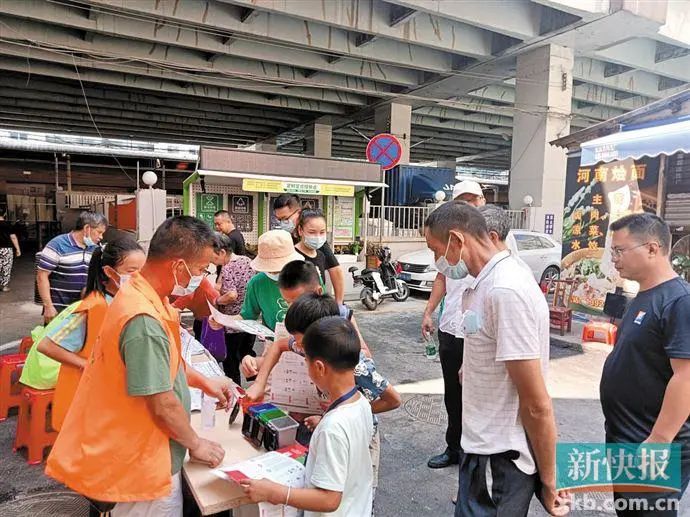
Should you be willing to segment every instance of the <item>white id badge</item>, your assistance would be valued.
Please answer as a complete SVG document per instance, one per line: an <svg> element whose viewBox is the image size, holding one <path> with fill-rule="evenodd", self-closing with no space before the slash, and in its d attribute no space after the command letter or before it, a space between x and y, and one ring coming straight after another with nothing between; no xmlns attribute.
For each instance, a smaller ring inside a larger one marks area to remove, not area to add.
<svg viewBox="0 0 690 517"><path fill-rule="evenodd" d="M481 319L479 315L473 311L468 310L463 313L462 320L462 328L465 336L473 335L478 333L481 327Z"/></svg>

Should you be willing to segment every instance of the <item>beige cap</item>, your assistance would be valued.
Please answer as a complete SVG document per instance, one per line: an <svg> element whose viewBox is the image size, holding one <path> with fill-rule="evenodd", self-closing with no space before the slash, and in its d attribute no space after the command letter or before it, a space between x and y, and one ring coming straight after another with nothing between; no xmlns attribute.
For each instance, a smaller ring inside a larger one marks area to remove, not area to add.
<svg viewBox="0 0 690 517"><path fill-rule="evenodd" d="M260 236L258 240L258 253L256 258L252 260L251 265L254 270L260 272L279 272L288 263L297 260L303 261L304 257L295 250L293 243L291 234L287 231L278 229L268 231Z"/></svg>
<svg viewBox="0 0 690 517"><path fill-rule="evenodd" d="M453 189L453 199L455 199L459 196L463 194L472 194L478 196L483 197L483 192L481 186L477 182L470 180L465 180L456 184Z"/></svg>

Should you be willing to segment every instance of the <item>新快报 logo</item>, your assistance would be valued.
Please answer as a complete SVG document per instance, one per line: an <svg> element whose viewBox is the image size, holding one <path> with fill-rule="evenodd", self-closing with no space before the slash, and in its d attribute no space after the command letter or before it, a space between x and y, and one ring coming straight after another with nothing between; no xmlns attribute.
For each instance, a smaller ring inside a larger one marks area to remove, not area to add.
<svg viewBox="0 0 690 517"><path fill-rule="evenodd" d="M680 444L592 443L558 443L556 451L557 485L558 489L577 491L586 491L611 490L633 492L660 492L679 491L681 486L681 476L680 461L681 453Z"/></svg>

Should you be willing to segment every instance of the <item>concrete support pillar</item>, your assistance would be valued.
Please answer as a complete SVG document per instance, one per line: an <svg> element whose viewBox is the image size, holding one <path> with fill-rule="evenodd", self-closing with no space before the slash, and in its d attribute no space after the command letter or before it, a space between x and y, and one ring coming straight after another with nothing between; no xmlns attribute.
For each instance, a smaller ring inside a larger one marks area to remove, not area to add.
<svg viewBox="0 0 690 517"><path fill-rule="evenodd" d="M332 155L332 127L330 119L321 118L306 126L305 130L306 154L316 157L325 158L330 158Z"/></svg>
<svg viewBox="0 0 690 517"><path fill-rule="evenodd" d="M277 143L275 137L271 137L261 142L257 142L255 145L255 150L263 152L277 152Z"/></svg>
<svg viewBox="0 0 690 517"><path fill-rule="evenodd" d="M567 158L565 149L552 146L548 142L569 133L571 107L573 55L572 49L554 45L547 45L520 55L517 59L516 92L512 147L509 199L511 209L525 208L524 198L529 195L533 200L528 223L530 229L544 232L545 214L554 214L554 238L561 239L562 227L566 165Z"/></svg>
<svg viewBox="0 0 690 517"><path fill-rule="evenodd" d="M72 177L71 160L71 156L67 154L66 161L66 174L67 186L67 190L70 194L72 191Z"/></svg>
<svg viewBox="0 0 690 517"><path fill-rule="evenodd" d="M375 114L375 127L376 133L389 133L397 137L400 141L402 145L402 154L400 164L409 164L410 158L411 122L411 106L407 105L393 103L376 109Z"/></svg>

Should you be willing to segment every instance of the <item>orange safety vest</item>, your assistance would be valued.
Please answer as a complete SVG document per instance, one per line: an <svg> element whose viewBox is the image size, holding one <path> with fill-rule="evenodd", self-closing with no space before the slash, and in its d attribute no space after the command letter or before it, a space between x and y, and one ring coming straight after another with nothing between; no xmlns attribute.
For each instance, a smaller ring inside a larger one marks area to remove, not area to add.
<svg viewBox="0 0 690 517"><path fill-rule="evenodd" d="M171 460L168 435L157 425L144 397L129 396L127 392L126 368L120 353L120 336L127 323L137 315L148 315L160 322L168 337L170 345L170 377L172 383L182 363L181 354L179 316L167 301L163 301L141 274L135 274L120 290L107 310L100 334L78 387L74 400L47 461L46 474L86 497L103 502L132 502L152 500L168 496L171 491Z"/></svg>
<svg viewBox="0 0 690 517"><path fill-rule="evenodd" d="M64 420L75 394L82 375L82 369L68 364L61 364L53 398L52 409L52 427L59 431L62 427ZM94 291L81 302L74 312L86 314L86 332L84 346L76 355L85 359L89 358L100 331L108 306L105 298L101 293Z"/></svg>

